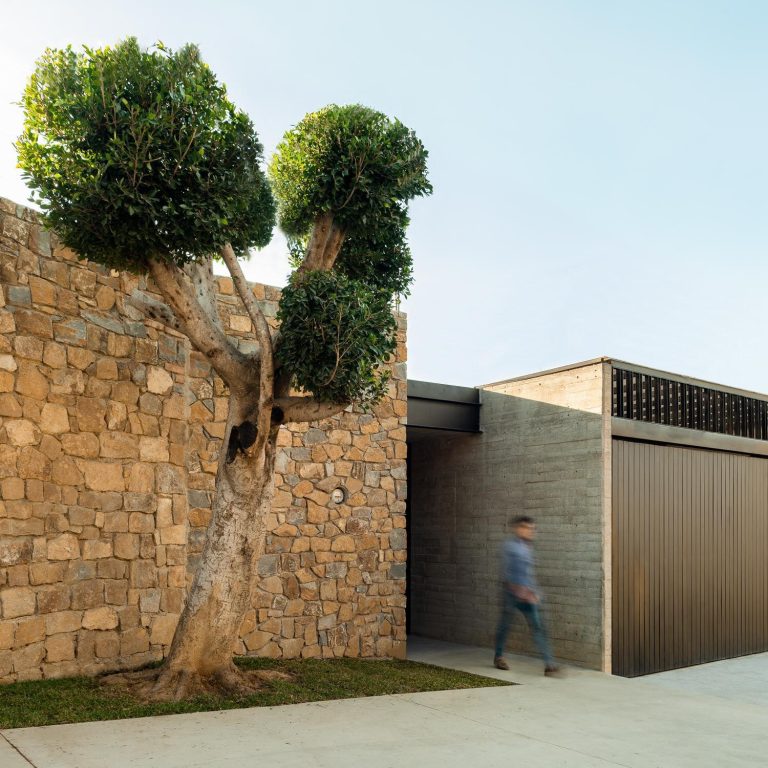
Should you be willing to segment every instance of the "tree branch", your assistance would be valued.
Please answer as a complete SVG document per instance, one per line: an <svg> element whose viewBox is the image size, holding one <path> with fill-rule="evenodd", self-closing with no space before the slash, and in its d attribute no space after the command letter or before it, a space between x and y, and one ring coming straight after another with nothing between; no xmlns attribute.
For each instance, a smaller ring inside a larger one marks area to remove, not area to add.
<svg viewBox="0 0 768 768"><path fill-rule="evenodd" d="M217 287L213 272L213 262L210 256L204 259L186 264L183 268L183 272L190 281L198 302L204 311L219 329L223 331L221 320L218 310L216 301Z"/></svg>
<svg viewBox="0 0 768 768"><path fill-rule="evenodd" d="M317 421L334 416L348 408L351 403L327 403L308 396L294 396L274 399L274 407L282 410L282 423L297 422L308 422Z"/></svg>
<svg viewBox="0 0 768 768"><path fill-rule="evenodd" d="M326 212L315 220L307 248L305 257L299 268L299 272L314 270L329 271L333 266L343 243L345 234L335 222L332 213Z"/></svg>
<svg viewBox="0 0 768 768"><path fill-rule="evenodd" d="M136 308L147 318L159 322L171 329L180 333L186 333L178 319L168 305L154 299L145 293L137 289L135 289L126 300L128 304Z"/></svg>
<svg viewBox="0 0 768 768"><path fill-rule="evenodd" d="M265 316L257 302L247 281L231 244L227 243L220 252L233 280L235 288L243 303L252 322L260 349L258 414L257 419L257 440L252 451L257 454L268 438L271 422L271 415L275 376L274 365L274 351L270 329Z"/></svg>
<svg viewBox="0 0 768 768"><path fill-rule="evenodd" d="M175 266L155 257L149 257L150 272L163 296L166 300L181 325L181 329L196 349L205 355L215 370L231 390L243 392L252 386L253 368L247 357L240 352L223 332L206 313L189 286L185 284L181 270Z"/></svg>

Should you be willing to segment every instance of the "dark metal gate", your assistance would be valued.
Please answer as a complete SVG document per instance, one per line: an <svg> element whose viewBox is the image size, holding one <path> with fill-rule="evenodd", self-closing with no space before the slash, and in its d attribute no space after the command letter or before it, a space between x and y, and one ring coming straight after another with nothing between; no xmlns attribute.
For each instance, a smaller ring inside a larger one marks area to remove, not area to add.
<svg viewBox="0 0 768 768"><path fill-rule="evenodd" d="M614 675L635 676L768 650L768 459L742 454L613 439L613 518L612 639Z"/></svg>

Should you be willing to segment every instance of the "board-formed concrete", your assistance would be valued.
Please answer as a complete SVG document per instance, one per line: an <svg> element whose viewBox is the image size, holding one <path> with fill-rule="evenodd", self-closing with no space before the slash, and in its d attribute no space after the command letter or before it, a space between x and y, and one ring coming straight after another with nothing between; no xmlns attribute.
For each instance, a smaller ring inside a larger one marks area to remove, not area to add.
<svg viewBox="0 0 768 768"><path fill-rule="evenodd" d="M559 372L491 385L481 390L480 435L448 436L442 432L410 444L410 632L453 642L492 645L500 594L499 558L502 541L509 535L508 518L518 514L528 514L537 520L539 536L536 546L539 579L545 595L544 610L556 656L597 669L605 669L608 652L605 602L610 570L606 558L606 444L610 450L610 432L604 414L604 363L600 361ZM510 649L532 652L531 642L520 619L510 638Z"/></svg>

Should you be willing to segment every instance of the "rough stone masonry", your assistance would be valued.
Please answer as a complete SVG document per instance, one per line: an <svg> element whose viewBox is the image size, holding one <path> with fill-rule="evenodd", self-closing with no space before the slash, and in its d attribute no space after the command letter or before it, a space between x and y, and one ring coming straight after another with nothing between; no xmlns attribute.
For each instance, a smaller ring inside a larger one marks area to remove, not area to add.
<svg viewBox="0 0 768 768"><path fill-rule="evenodd" d="M162 657L168 649L203 542L210 517L218 452L225 426L227 400L223 384L183 337L141 317L125 298L146 279L81 262L42 227L34 212L0 197L0 682L96 673L139 666ZM254 603L241 628L240 653L273 657L403 656L405 652L405 567L406 429L405 319L399 316L398 348L388 395L371 414L348 411L322 422L281 428L274 505ZM245 350L254 348L250 321L234 295L231 280L219 278L219 307L225 326ZM254 284L253 292L271 318L276 313L279 290ZM334 503L332 490L343 487L344 502Z"/></svg>

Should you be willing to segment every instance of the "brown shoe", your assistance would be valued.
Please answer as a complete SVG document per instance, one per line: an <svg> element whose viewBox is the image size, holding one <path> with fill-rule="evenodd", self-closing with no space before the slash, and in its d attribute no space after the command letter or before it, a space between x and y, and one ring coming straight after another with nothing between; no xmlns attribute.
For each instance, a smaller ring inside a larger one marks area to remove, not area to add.
<svg viewBox="0 0 768 768"><path fill-rule="evenodd" d="M549 666L545 668L544 675L548 677L563 677L564 674L562 668L555 666Z"/></svg>
<svg viewBox="0 0 768 768"><path fill-rule="evenodd" d="M495 657L494 660L494 666L498 669L508 671L509 669L509 665L503 657Z"/></svg>

